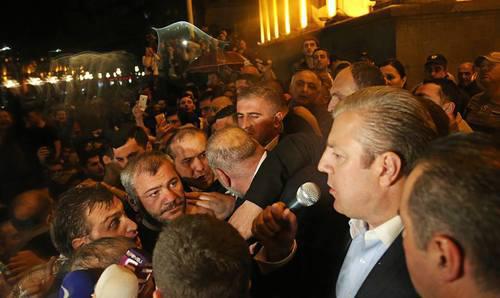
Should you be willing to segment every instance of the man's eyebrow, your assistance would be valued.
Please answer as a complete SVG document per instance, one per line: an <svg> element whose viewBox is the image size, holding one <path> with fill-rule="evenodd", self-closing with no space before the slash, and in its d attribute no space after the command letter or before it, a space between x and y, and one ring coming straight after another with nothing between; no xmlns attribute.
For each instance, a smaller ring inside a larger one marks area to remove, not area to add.
<svg viewBox="0 0 500 298"><path fill-rule="evenodd" d="M157 189L161 188L161 185L157 185L157 186L152 187L143 192L143 194L147 194L147 193Z"/></svg>
<svg viewBox="0 0 500 298"><path fill-rule="evenodd" d="M129 153L127 156L127 158L130 158L136 156L138 153L138 151L136 151Z"/></svg>
<svg viewBox="0 0 500 298"><path fill-rule="evenodd" d="M106 224L109 220L110 219L115 217L119 217L123 214L123 210L120 210L106 217L104 221L103 220L102 224Z"/></svg>

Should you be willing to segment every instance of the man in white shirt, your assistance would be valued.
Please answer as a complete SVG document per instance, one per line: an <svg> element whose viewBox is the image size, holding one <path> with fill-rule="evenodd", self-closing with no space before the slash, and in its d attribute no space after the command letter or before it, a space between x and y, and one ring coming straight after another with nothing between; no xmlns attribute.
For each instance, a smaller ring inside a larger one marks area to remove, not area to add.
<svg viewBox="0 0 500 298"><path fill-rule="evenodd" d="M416 293L409 278L404 258L401 237L403 226L398 213L404 182L414 160L430 141L437 136L435 126L427 110L420 101L404 90L385 86L366 88L355 93L338 104L333 112L334 122L327 141L327 145L317 169L328 174L329 193L334 197L334 209L350 218L351 240L337 276L326 276L334 285L326 288L316 296L357 297L417 297ZM293 236L296 223L295 216L284 205L277 203L267 208L255 219L252 232L264 244L263 257L264 261L279 262L302 248L294 246ZM326 266L329 260L324 260L319 256L318 266ZM331 247L333 251L343 247Z"/></svg>
<svg viewBox="0 0 500 298"><path fill-rule="evenodd" d="M214 171L216 176L222 185L229 191L236 196L242 198L250 186L252 180L267 154L264 148L241 128L233 127L229 127L216 132L210 138L207 144L206 152L209 165Z"/></svg>

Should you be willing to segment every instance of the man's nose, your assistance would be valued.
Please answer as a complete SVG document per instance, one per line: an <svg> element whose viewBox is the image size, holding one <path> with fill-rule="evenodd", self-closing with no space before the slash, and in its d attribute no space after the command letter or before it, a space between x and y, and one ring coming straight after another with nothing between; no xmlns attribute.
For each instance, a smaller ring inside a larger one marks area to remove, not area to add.
<svg viewBox="0 0 500 298"><path fill-rule="evenodd" d="M191 166L194 171L201 172L204 170L204 166L202 161L201 161L199 157L197 157L193 159Z"/></svg>

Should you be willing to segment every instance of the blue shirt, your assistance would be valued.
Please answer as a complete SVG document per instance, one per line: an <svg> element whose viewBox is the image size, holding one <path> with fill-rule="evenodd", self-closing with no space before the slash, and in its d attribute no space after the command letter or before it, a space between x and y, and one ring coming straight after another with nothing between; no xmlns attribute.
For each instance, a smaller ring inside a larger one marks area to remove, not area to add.
<svg viewBox="0 0 500 298"><path fill-rule="evenodd" d="M339 274L336 285L336 297L341 298L351 298L355 296L366 278L375 265L403 229L403 225L399 216L396 216L370 231L366 222L356 219L351 219L349 222L352 241L350 245Z"/></svg>

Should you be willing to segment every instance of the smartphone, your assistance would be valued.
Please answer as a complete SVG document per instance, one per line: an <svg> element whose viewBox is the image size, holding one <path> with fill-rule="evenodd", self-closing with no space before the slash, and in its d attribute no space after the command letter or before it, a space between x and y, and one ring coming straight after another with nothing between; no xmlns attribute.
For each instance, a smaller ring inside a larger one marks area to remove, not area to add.
<svg viewBox="0 0 500 298"><path fill-rule="evenodd" d="M147 107L147 103L148 97L147 95L141 95L139 96L139 100L138 104L139 108L143 111L145 111Z"/></svg>

